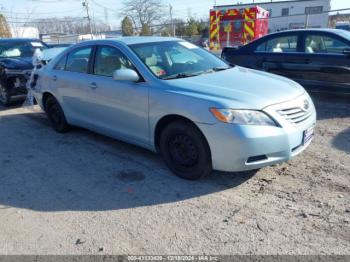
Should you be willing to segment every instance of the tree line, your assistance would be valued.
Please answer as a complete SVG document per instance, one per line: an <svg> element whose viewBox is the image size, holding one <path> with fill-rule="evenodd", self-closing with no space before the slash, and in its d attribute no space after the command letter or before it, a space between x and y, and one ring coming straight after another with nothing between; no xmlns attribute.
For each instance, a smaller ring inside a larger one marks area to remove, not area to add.
<svg viewBox="0 0 350 262"><path fill-rule="evenodd" d="M123 0L121 9L118 14L119 17L123 17L120 27L124 36L139 35L146 36L150 35L173 36L187 37L196 36L208 37L208 21L190 17L187 19L171 19L169 12L169 7L164 4L162 0ZM90 29L87 20L83 18L68 16L61 18L51 17L53 18L43 18L31 19L30 15L21 26L32 26L37 28L41 34L48 34L52 33L65 34L90 34ZM94 33L98 33L112 30L110 26L100 19L93 19L92 27ZM0 21L0 25L8 24L3 16ZM5 31L2 27L1 31Z"/></svg>
<svg viewBox="0 0 350 262"><path fill-rule="evenodd" d="M208 37L208 21L198 19L191 17L186 20L182 19L171 19L167 11L167 7L163 4L162 0L125 0L123 3L123 7L120 13L124 18L121 23L122 32L124 36L139 35L146 36L156 34L164 36L170 36L174 34L177 36L199 36Z"/></svg>

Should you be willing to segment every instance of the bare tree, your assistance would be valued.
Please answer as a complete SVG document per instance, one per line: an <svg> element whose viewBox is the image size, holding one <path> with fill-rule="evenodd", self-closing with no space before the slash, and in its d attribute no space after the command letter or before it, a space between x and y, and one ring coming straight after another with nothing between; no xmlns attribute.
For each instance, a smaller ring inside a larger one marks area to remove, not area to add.
<svg viewBox="0 0 350 262"><path fill-rule="evenodd" d="M24 27L29 25L26 24L31 20L34 15L35 17L35 10L33 9L27 9L25 13L27 13L25 15L21 14L20 16L11 9L7 18L9 18L10 22L8 22L8 24L14 34L12 37L23 37L24 35L25 30L21 29Z"/></svg>
<svg viewBox="0 0 350 262"><path fill-rule="evenodd" d="M151 28L151 26L162 21L166 16L164 3L160 0L125 0L123 3L123 7L121 13L121 15L130 17L133 22L135 28L140 29L139 32L143 28Z"/></svg>

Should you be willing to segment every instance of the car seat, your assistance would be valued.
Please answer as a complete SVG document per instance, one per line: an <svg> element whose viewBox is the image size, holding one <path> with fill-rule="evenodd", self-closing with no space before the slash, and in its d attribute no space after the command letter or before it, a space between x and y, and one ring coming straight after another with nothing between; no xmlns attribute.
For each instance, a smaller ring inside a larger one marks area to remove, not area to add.
<svg viewBox="0 0 350 262"><path fill-rule="evenodd" d="M158 76L165 75L166 73L164 69L159 66L158 67L158 63L157 58L155 54L152 54L152 56L148 57L145 58L145 62L147 66L151 69L152 72Z"/></svg>
<svg viewBox="0 0 350 262"><path fill-rule="evenodd" d="M276 53L282 53L283 51L283 49L281 47L281 43L277 43L275 48L273 48L273 52Z"/></svg>
<svg viewBox="0 0 350 262"><path fill-rule="evenodd" d="M96 74L106 76L112 76L115 70L121 69L121 64L120 60L118 56L104 56L106 57L101 57L101 58L97 67Z"/></svg>

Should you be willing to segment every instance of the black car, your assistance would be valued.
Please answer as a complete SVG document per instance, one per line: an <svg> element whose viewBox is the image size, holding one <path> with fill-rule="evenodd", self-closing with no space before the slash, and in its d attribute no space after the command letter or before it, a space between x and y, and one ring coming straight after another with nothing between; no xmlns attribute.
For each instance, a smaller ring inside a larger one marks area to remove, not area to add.
<svg viewBox="0 0 350 262"><path fill-rule="evenodd" d="M222 58L233 64L254 69L270 72L290 78L298 82L309 90L318 91L344 93L350 94L350 33L344 30L330 29L301 29L299 30L292 30L275 33L265 36L240 48L224 48L222 52Z"/></svg>
<svg viewBox="0 0 350 262"><path fill-rule="evenodd" d="M0 39L0 103L6 106L10 104L13 99L24 98L27 92L26 87L26 83L33 69L32 60L33 55L36 49L42 50L47 48L46 44L39 40L35 39Z"/></svg>

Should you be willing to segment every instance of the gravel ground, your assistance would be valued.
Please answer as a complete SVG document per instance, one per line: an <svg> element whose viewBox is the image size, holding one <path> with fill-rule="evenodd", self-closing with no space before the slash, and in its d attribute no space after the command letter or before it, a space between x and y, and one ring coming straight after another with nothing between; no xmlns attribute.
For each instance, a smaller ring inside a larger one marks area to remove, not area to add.
<svg viewBox="0 0 350 262"><path fill-rule="evenodd" d="M316 136L312 144L304 153L287 163L262 169L257 172L237 173L216 173L204 180L192 182L179 179L171 174L158 156L145 150L77 128L64 135L55 133L49 126L44 114L37 108L27 109L15 107L0 110L0 254L224 254L350 254L350 101L317 97L315 100L318 112Z"/></svg>

